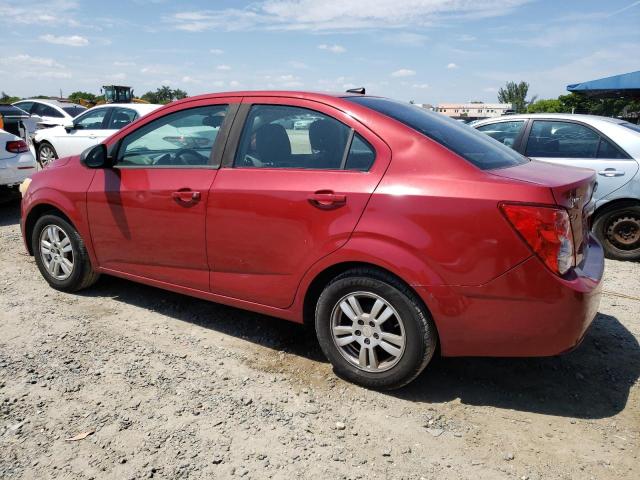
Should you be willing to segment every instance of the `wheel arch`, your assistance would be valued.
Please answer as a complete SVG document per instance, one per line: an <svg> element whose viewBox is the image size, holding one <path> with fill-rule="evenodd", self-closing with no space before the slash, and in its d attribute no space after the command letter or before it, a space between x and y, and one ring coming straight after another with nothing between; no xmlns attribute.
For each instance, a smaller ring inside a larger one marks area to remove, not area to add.
<svg viewBox="0 0 640 480"><path fill-rule="evenodd" d="M33 256L33 248L31 240L33 234L33 230L38 219L47 214L54 214L59 216L69 223L75 228L77 229L77 227L68 215L67 215L59 208L51 204L46 203L42 203L34 206L29 212L25 220L25 234L26 244L29 254Z"/></svg>
<svg viewBox="0 0 640 480"><path fill-rule="evenodd" d="M593 222L603 215L613 210L620 208L624 208L630 206L640 206L640 199L636 198L617 198L617 199L609 201L596 208L596 209L593 215Z"/></svg>
<svg viewBox="0 0 640 480"><path fill-rule="evenodd" d="M391 276L413 294L427 312L433 318L431 310L416 290L407 282L398 275L388 269L374 263L363 261L344 261L342 262L333 264L325 268L317 273L310 282L304 293L303 307L302 309L303 323L306 325L313 325L315 314L315 308L320 295L323 290L330 281L337 276L352 269L361 268L366 268L376 270L384 274Z"/></svg>

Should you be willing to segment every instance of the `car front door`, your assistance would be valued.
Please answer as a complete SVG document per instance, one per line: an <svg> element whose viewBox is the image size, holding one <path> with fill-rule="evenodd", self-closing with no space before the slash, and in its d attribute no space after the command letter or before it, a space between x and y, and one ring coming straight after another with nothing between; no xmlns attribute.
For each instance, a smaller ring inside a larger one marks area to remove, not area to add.
<svg viewBox="0 0 640 480"><path fill-rule="evenodd" d="M576 122L553 120L533 120L524 148L525 155L538 160L592 169L596 171L598 185L593 197L596 202L623 186L632 179L638 169L638 163L631 158L611 141L590 127Z"/></svg>
<svg viewBox="0 0 640 480"><path fill-rule="evenodd" d="M77 117L73 121L73 128L69 129L62 127L56 127L55 133L54 146L59 158L72 155L78 155L91 146L98 144L102 140L107 137L101 135L106 126L113 108L111 107L100 107L92 109Z"/></svg>
<svg viewBox="0 0 640 480"><path fill-rule="evenodd" d="M390 150L382 140L347 115L326 105L310 101L281 98L245 98L229 139L239 138L235 145L227 145L223 165L214 181L208 203L207 246L211 271L211 289L215 294L285 309L293 302L296 290L305 271L317 261L346 243L390 160Z"/></svg>
<svg viewBox="0 0 640 480"><path fill-rule="evenodd" d="M209 271L205 238L206 209L210 187L217 173L222 146L226 137L224 130L236 109L240 99L229 98L218 102L205 101L195 102L191 108L178 105L160 115L152 115L136 128L110 140L109 148L117 150L115 167L97 170L87 194L87 207L93 245L99 265L107 270L205 291L209 291Z"/></svg>

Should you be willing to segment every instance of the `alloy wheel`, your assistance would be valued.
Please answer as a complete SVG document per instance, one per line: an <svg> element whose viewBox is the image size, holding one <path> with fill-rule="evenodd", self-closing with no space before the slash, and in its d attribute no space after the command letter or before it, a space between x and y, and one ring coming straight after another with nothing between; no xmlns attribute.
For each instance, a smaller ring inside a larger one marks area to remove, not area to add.
<svg viewBox="0 0 640 480"><path fill-rule="evenodd" d="M48 225L42 231L40 235L40 249L42 261L48 273L57 280L65 280L71 276L74 266L74 255L73 248L69 236L61 228L56 225Z"/></svg>
<svg viewBox="0 0 640 480"><path fill-rule="evenodd" d="M388 370L395 366L401 359L405 349L406 340L404 324L399 314L389 302L380 296L370 292L359 291L351 293L340 299L334 307L331 316L331 333L334 343L343 357L360 370L377 373Z"/></svg>
<svg viewBox="0 0 640 480"><path fill-rule="evenodd" d="M39 158L40 164L44 167L56 159L56 155L52 147L46 145L42 145L39 150Z"/></svg>

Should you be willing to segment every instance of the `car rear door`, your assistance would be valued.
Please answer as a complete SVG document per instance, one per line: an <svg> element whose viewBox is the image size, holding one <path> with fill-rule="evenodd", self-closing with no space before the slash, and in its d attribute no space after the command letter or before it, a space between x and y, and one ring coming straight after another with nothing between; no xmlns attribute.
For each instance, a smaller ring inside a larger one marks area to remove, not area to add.
<svg viewBox="0 0 640 480"><path fill-rule="evenodd" d="M325 104L300 99L267 97L245 97L225 150L223 165L214 181L208 201L207 229L207 244L211 273L211 290L216 294L286 309L293 301L295 293L304 272L318 260L344 245L353 231L369 199L389 164L391 153L387 145L377 136L344 113Z"/></svg>
<svg viewBox="0 0 640 480"><path fill-rule="evenodd" d="M209 271L205 238L206 209L210 187L217 173L227 129L237 108L240 98L192 101L187 108L182 103L165 111L160 115L152 115L131 131L125 131L109 140L109 148L117 150L115 167L97 170L87 194L87 207L93 245L100 266L111 271L209 292Z"/></svg>
<svg viewBox="0 0 640 480"><path fill-rule="evenodd" d="M531 122L523 150L525 155L538 160L592 169L596 171L598 186L593 197L596 202L623 186L630 181L638 170L638 163L632 159L622 150L609 139L593 128L579 122L566 120L536 119Z"/></svg>

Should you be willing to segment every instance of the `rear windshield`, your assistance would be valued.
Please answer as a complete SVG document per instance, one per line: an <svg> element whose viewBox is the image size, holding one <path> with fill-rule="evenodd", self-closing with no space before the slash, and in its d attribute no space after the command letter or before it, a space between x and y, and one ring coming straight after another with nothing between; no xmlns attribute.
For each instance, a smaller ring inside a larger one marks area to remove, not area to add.
<svg viewBox="0 0 640 480"><path fill-rule="evenodd" d="M62 108L66 113L72 117L75 117L80 114L84 112L86 109L85 107L77 106L73 106L71 107L62 107Z"/></svg>
<svg viewBox="0 0 640 480"><path fill-rule="evenodd" d="M525 163L529 160L515 151L488 136L462 123L449 118L442 114L431 112L416 106L383 98L359 96L351 96L344 99L364 106L390 117L404 124L453 151L479 168L484 170L509 167Z"/></svg>

